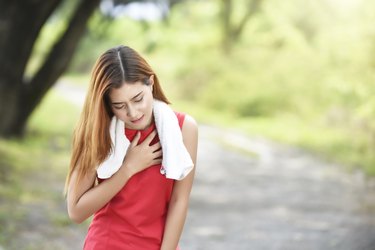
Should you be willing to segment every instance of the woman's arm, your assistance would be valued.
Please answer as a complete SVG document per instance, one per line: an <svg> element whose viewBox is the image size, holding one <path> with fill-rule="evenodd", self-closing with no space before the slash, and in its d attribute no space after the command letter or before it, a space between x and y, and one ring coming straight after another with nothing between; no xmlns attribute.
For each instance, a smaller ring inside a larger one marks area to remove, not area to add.
<svg viewBox="0 0 375 250"><path fill-rule="evenodd" d="M80 186L74 187L77 177L77 171L73 171L68 190L67 198L68 208L68 212L69 216L73 221L77 223L81 223L101 208L111 200L115 195L127 182L130 178L127 167L122 166L119 171L115 173L112 177L98 185L95 186L94 184L96 177L96 171L93 171L86 175L81 182Z"/></svg>
<svg viewBox="0 0 375 250"><path fill-rule="evenodd" d="M188 209L189 199L190 194L193 182L195 171L195 167L182 181L176 181L173 188L172 195L169 206L168 212L161 250L176 250L183 228ZM182 128L182 132L184 143L193 161L194 167L196 164L197 149L198 137L198 127L194 119L190 116L186 115L184 123Z"/></svg>
<svg viewBox="0 0 375 250"><path fill-rule="evenodd" d="M158 159L161 154L161 150L157 151L160 147L160 142L150 146L149 145L157 132L153 131L141 144L137 145L141 134L138 133L129 147L122 165L120 169L110 178L95 186L94 184L96 177L96 170L89 173L84 177L79 186L75 185L77 178L77 170L73 171L71 179L68 188L67 201L69 217L76 223L81 223L109 202L121 189L133 175L152 165L160 163L162 159Z"/></svg>

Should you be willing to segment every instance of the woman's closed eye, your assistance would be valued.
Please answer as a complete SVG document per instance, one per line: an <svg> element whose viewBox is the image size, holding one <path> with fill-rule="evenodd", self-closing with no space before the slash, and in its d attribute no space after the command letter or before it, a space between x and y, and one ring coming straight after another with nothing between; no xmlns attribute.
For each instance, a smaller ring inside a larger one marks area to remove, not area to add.
<svg viewBox="0 0 375 250"><path fill-rule="evenodd" d="M141 102L143 100L143 96L139 98L133 101L137 102Z"/></svg>
<svg viewBox="0 0 375 250"><path fill-rule="evenodd" d="M125 108L125 104L123 105L114 105L112 106L116 109L124 109Z"/></svg>
<svg viewBox="0 0 375 250"><path fill-rule="evenodd" d="M122 109L126 109L127 107L125 103L114 103L112 104L113 108L120 110ZM143 94L142 96L138 96L132 99L133 102L138 103L142 102L144 97Z"/></svg>

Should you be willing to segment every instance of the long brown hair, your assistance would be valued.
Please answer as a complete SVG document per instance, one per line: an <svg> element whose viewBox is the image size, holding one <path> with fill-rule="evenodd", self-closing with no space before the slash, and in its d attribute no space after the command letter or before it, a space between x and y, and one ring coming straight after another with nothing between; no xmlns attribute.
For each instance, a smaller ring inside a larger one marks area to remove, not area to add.
<svg viewBox="0 0 375 250"><path fill-rule="evenodd" d="M113 114L109 105L108 98L108 93L111 88L120 88L124 83L129 84L141 81L146 85L150 84L149 79L152 74L154 77L153 98L169 103L160 85L158 78L147 62L136 51L129 47L125 46L119 46L108 50L98 58L92 71L90 84L81 115L73 134L72 153L69 170L66 180L65 187L65 194L67 193L68 187L73 171L77 169L77 182L74 184L78 186L87 173L95 169L108 155L111 149L111 142L109 132L110 121Z"/></svg>

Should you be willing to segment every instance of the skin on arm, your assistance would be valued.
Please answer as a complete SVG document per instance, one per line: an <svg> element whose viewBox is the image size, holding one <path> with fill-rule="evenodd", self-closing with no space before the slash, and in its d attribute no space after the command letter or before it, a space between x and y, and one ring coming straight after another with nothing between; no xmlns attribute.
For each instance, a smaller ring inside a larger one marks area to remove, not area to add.
<svg viewBox="0 0 375 250"><path fill-rule="evenodd" d="M77 178L77 171L73 171L71 179L68 187L67 202L69 216L75 223L81 223L109 202L122 188L133 175L152 165L160 163L162 159L157 159L161 156L160 143L157 143L151 146L149 145L156 134L154 130L141 144L137 145L140 137L140 133L138 133L130 145L127 152L123 163L120 169L110 178L95 186L96 172L95 170L87 174L83 179L80 186L75 185Z"/></svg>
<svg viewBox="0 0 375 250"><path fill-rule="evenodd" d="M181 181L175 181L169 206L161 249L162 250L176 250L183 228L188 209L189 199L190 194L193 182L195 172L195 168ZM193 118L187 115L186 115L184 123L182 129L183 140L186 147L193 161L194 165L196 165L197 150L198 136L198 128L197 124Z"/></svg>

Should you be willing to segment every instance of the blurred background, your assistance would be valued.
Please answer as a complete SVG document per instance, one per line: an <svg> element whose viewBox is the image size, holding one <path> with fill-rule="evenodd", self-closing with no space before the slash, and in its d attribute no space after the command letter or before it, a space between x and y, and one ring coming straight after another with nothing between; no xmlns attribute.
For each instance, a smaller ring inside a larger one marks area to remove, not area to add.
<svg viewBox="0 0 375 250"><path fill-rule="evenodd" d="M278 144L298 148L325 162L339 166L340 171L355 179L359 174L364 181L361 185L367 186L375 172L375 28L375 2L370 0L157 0L150 1L101 0L80 0L20 1L0 0L0 249L52 249L74 249L82 243L89 222L79 225L72 224L67 216L62 191L69 162L72 131L79 116L83 99L90 80L90 71L99 55L109 48L122 44L130 46L142 54L156 72L167 95L170 99L174 109L192 114L206 132L211 128L235 131L245 138L264 138ZM245 242L257 238L235 238L244 245L225 245L237 236L225 238L220 230L209 228L194 231L194 220L188 224L183 249L375 249L375 244L366 247L338 248L319 247L315 248L292 248L293 244L253 248ZM231 145L218 139L223 132L210 135L228 151L233 150L245 157L259 159L258 151L246 148L237 139L230 140ZM204 156L208 149L202 146L200 152L204 177L204 165L211 161ZM189 248L189 240L194 241L194 235L200 235L201 244L197 241ZM197 186L206 184L203 177L197 177ZM374 195L373 188L356 192ZM193 198L193 214L203 208L194 207L198 200ZM373 216L374 206L365 211L369 217ZM371 226L369 239L375 240L374 230ZM248 178L240 189L252 185ZM223 248L211 247L218 241ZM228 176L225 172L216 182ZM201 199L210 200L209 193ZM277 175L277 168L270 171Z"/></svg>

